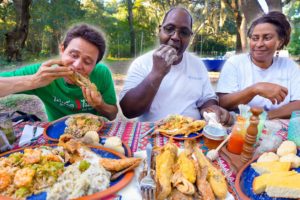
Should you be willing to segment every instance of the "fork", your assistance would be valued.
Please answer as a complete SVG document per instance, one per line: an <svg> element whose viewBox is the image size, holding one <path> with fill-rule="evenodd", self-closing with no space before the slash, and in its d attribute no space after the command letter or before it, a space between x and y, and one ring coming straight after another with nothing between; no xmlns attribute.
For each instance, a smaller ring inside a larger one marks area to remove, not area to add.
<svg viewBox="0 0 300 200"><path fill-rule="evenodd" d="M151 176L151 160L152 146L149 142L146 147L147 161L147 175L143 178L142 179L140 183L140 189L142 193L142 196L144 200L154 200L155 198L155 194L156 184L152 177Z"/></svg>

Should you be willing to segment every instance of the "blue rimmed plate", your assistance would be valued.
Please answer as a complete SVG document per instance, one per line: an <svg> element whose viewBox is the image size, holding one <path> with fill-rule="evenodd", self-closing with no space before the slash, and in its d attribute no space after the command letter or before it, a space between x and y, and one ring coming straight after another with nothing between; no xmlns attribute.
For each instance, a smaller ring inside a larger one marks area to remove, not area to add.
<svg viewBox="0 0 300 200"><path fill-rule="evenodd" d="M286 200L290 198L273 198L268 196L265 192L261 194L255 194L253 191L253 186L252 188L253 181L255 177L259 176L251 166L252 163L257 161L258 157L257 157L248 162L238 173L236 178L235 185L237 191L239 196L244 200L254 199L265 200ZM293 169L300 173L300 167ZM300 156L300 151L298 147L297 155Z"/></svg>
<svg viewBox="0 0 300 200"><path fill-rule="evenodd" d="M132 179L134 175L134 171L130 171L116 179L116 180L110 182L110 187L100 192L94 193L94 194L78 198L81 200L97 200L108 196L114 194L126 186ZM90 147L92 151L104 158L118 159L125 158L125 156L117 152L110 149L99 146L91 146L87 146ZM41 192L41 193L34 195L32 195L26 198L28 200L45 200L47 196L47 192ZM8 156L13 153L18 152L22 152L26 148L22 148L20 149L14 150L6 152L2 154L0 154L0 157ZM39 145L42 146L46 146L57 147L57 144L48 144L44 145ZM12 198L4 197L0 195L0 199L10 199ZM31 147L25 147L28 148L35 148L40 146L33 146Z"/></svg>
<svg viewBox="0 0 300 200"><path fill-rule="evenodd" d="M202 133L203 129L200 130L192 133L187 136L186 136L183 134L171 135L161 132L158 133L166 137L172 138L176 140L193 140L202 136L203 135Z"/></svg>
<svg viewBox="0 0 300 200"><path fill-rule="evenodd" d="M48 140L49 143L58 143L60 136L63 134L66 127L65 121L70 117L74 115L69 115L54 121L50 123L49 124L44 130L43 135L46 140ZM125 155L125 156L130 157L132 156L132 153L128 145L122 142L122 145L124 149ZM100 136L100 144L104 144L107 137L110 137L108 136ZM102 121L102 124L97 131L99 134L99 132L103 127L105 123L106 122ZM102 119L101 116L100 118Z"/></svg>

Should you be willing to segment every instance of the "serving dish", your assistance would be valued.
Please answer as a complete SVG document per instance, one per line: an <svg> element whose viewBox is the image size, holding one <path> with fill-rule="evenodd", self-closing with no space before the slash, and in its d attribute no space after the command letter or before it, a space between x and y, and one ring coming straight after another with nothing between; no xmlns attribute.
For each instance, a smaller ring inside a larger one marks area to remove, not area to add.
<svg viewBox="0 0 300 200"><path fill-rule="evenodd" d="M85 115L89 116L98 117L98 119L101 123L100 127L97 130L98 133L103 127L105 123L102 117L97 116L92 114L86 113L78 113L80 114L75 114L66 116L49 123L48 127L47 125L43 133L44 137L49 141L54 142L58 142L60 136L65 133L64 132L66 127L66 120L67 120L71 117L77 117L75 116Z"/></svg>
<svg viewBox="0 0 300 200"><path fill-rule="evenodd" d="M48 124L45 128L43 134L44 138L50 143L56 143L58 142L61 135L64 134L64 131L66 127L66 125L65 123L68 118L75 115L69 115L54 121ZM127 157L131 157L132 155L132 153L128 145L123 142L122 141L122 145L124 149L125 155ZM107 137L110 137L108 136L100 136L100 140L99 143L103 145L104 144ZM97 132L99 133L99 132L103 127L105 123L101 117L98 118L102 119L102 125L98 128ZM74 114L77 115L79 114Z"/></svg>
<svg viewBox="0 0 300 200"><path fill-rule="evenodd" d="M256 162L259 156L257 156L244 165L238 173L236 178L235 185L238 195L244 200L256 199L263 200L286 200L290 198L274 198L270 197L264 192L261 194L254 194L252 184L255 177L259 176L259 175L251 166L252 163ZM292 169L295 170L299 173L300 173L300 167L296 168ZM298 147L297 155L300 156L300 151Z"/></svg>
<svg viewBox="0 0 300 200"><path fill-rule="evenodd" d="M125 174L121 176L117 179L113 181L110 182L110 187L102 191L95 193L94 194L78 198L81 200L85 200L100 199L108 196L115 193L120 190L124 187L130 182L134 175L134 171L130 171ZM125 158L125 156L117 152L107 148L105 148L101 146L87 146L94 152L104 158L118 159ZM41 193L33 195L30 196L25 199L29 200L42 200L46 199L47 195L46 191ZM18 152L23 152L25 148L20 148L22 149L18 149L10 151L0 154L0 157L7 156L8 156L13 153ZM30 148L34 148L42 146L49 146L53 148L57 147L57 144L45 144L47 145L34 146L30 147L26 147L26 149ZM4 197L0 195L0 199L10 199L12 198Z"/></svg>
<svg viewBox="0 0 300 200"><path fill-rule="evenodd" d="M202 133L203 129L200 130L196 132L191 133L187 136L186 136L183 134L174 135L174 136L166 134L167 133L160 132L158 133L166 137L172 138L176 140L193 140L202 136L203 135Z"/></svg>

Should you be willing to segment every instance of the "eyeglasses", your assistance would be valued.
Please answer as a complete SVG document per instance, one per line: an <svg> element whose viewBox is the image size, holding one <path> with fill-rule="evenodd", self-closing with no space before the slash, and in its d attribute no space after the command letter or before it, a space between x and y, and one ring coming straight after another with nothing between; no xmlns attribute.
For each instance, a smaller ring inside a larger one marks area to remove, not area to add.
<svg viewBox="0 0 300 200"><path fill-rule="evenodd" d="M173 25L169 25L165 26L162 26L162 29L164 33L170 36L174 35L175 33L176 30L181 38L186 38L190 37L193 33L190 29L186 28L177 28Z"/></svg>

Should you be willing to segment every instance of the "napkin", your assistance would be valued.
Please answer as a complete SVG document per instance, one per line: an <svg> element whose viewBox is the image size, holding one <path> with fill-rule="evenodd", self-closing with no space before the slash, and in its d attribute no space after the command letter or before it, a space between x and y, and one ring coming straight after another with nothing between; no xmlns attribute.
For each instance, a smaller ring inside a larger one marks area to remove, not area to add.
<svg viewBox="0 0 300 200"><path fill-rule="evenodd" d="M34 135L34 126L29 125L25 125L24 129L23 129L21 137L19 142L19 146L23 146L28 143L33 139Z"/></svg>
<svg viewBox="0 0 300 200"><path fill-rule="evenodd" d="M218 118L216 114L217 113L211 112L205 112L204 111L203 116L205 120L206 121L207 121L209 126L215 127L221 129L224 127L218 122Z"/></svg>
<svg viewBox="0 0 300 200"><path fill-rule="evenodd" d="M32 142L36 139L43 134L44 128L40 127L36 127L31 125L25 125L23 130L22 133L19 143L19 145L20 147Z"/></svg>
<svg viewBox="0 0 300 200"><path fill-rule="evenodd" d="M140 164L135 170L134 176L131 182L125 187L117 193L117 194L122 196L122 200L142 200L141 191L140 193L138 178L143 169L143 164ZM134 153L134 157L142 158L145 159L146 157L146 151L139 151ZM227 198L226 196L225 200L234 200L234 197L228 191Z"/></svg>

